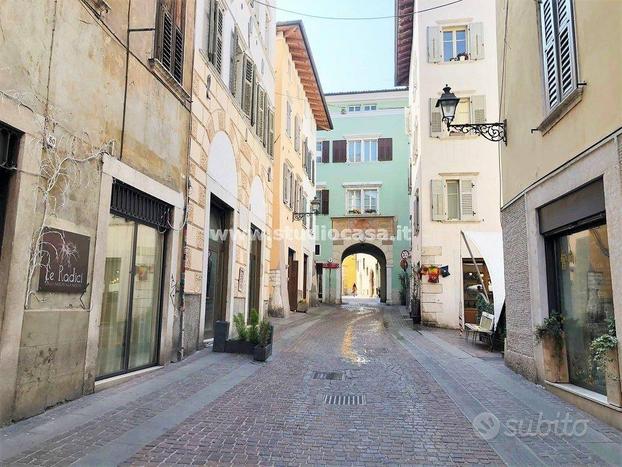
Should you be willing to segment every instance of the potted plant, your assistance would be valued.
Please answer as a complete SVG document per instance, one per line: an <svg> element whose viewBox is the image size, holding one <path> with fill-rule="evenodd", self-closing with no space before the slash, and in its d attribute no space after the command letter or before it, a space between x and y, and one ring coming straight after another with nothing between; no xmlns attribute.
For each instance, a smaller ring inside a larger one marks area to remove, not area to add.
<svg viewBox="0 0 622 467"><path fill-rule="evenodd" d="M255 344L250 341L250 328L246 325L243 313L237 313L234 317L233 322L238 338L236 339L230 339L225 342L225 352L230 353L253 354Z"/></svg>
<svg viewBox="0 0 622 467"><path fill-rule="evenodd" d="M592 358L598 368L603 370L605 374L607 399L609 403L618 407L622 406L622 393L620 381L620 375L618 353L618 341L615 328L615 321L612 319L607 319L607 332L592 341L590 347Z"/></svg>
<svg viewBox="0 0 622 467"><path fill-rule="evenodd" d="M297 305L296 311L298 312L302 312L306 313L308 310L308 302L305 300L300 300Z"/></svg>
<svg viewBox="0 0 622 467"><path fill-rule="evenodd" d="M258 327L258 342L254 349L253 357L255 361L265 361L271 356L272 350L272 340L273 330L272 326L267 319L263 319Z"/></svg>
<svg viewBox="0 0 622 467"><path fill-rule="evenodd" d="M563 325L563 317L560 312L552 310L549 317L545 318L543 323L537 326L535 333L537 342L542 344L543 348L545 379L550 382L561 383L565 383L569 381L568 370L566 355Z"/></svg>

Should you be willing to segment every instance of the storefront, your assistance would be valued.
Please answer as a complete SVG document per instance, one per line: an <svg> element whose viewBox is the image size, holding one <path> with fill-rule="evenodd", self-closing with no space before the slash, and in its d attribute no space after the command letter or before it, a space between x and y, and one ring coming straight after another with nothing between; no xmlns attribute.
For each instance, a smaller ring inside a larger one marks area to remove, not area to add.
<svg viewBox="0 0 622 467"><path fill-rule="evenodd" d="M99 379L155 365L158 360L162 307L163 258L165 253L167 232L170 226L171 206L115 179L112 189L111 209L108 219L107 248L105 261L104 284L100 329L97 374Z"/></svg>
<svg viewBox="0 0 622 467"><path fill-rule="evenodd" d="M568 368L569 383L605 395L606 385L604 372L591 357L590 344L597 338L607 332L608 320L614 320L614 307L603 180L601 178L544 206L539 209L540 232L545 238L547 273L547 286L550 312L554 310L562 313L567 364Z"/></svg>

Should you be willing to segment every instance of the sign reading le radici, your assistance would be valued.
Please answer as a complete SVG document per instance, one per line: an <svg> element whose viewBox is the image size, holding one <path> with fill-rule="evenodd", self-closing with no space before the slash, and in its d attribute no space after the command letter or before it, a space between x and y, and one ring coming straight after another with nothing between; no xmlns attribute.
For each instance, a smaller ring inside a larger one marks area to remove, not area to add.
<svg viewBox="0 0 622 467"><path fill-rule="evenodd" d="M62 230L50 228L45 228L42 238L41 250L42 256L39 272L39 291L69 293L81 293L85 291L87 286L87 278L90 237Z"/></svg>

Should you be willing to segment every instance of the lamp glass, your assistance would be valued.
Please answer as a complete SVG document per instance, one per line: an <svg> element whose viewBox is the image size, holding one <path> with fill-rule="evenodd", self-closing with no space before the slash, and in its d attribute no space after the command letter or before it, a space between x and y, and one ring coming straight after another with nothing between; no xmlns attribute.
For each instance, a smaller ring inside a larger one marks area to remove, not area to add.
<svg viewBox="0 0 622 467"><path fill-rule="evenodd" d="M450 122L454 119L457 107L460 100L451 92L451 88L447 85L443 90L443 94L437 102L436 107L441 107L441 111L443 116L443 120Z"/></svg>
<svg viewBox="0 0 622 467"><path fill-rule="evenodd" d="M319 211L320 203L319 198L318 200L317 196L310 202L311 210L313 213L317 213Z"/></svg>

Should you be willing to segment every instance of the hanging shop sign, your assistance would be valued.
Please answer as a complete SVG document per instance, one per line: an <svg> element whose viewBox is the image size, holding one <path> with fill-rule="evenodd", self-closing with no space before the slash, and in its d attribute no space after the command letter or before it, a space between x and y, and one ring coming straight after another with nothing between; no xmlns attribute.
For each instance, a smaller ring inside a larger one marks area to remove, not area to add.
<svg viewBox="0 0 622 467"><path fill-rule="evenodd" d="M41 248L41 263L39 267L39 291L66 293L82 293L86 290L87 284L90 237L58 229L45 228L42 235Z"/></svg>

